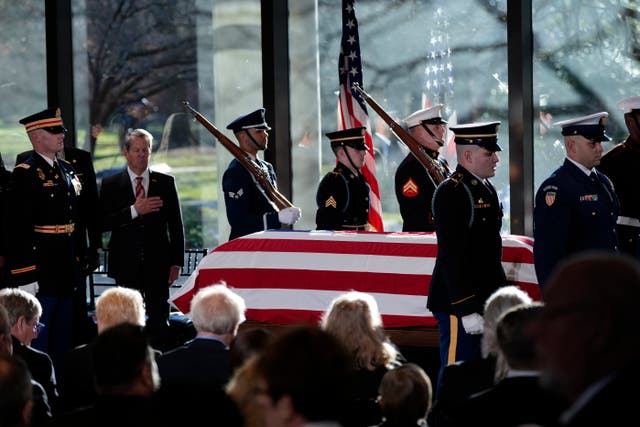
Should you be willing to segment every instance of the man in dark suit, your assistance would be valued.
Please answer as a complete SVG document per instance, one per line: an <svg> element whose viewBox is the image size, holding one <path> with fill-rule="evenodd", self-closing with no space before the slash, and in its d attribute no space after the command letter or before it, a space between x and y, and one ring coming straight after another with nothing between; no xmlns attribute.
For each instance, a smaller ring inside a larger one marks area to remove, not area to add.
<svg viewBox="0 0 640 427"><path fill-rule="evenodd" d="M122 171L104 179L101 186L100 197L103 225L103 230L111 232L109 243L109 276L115 278L116 284L140 290L144 296L148 318L148 326L154 348L163 349L168 345L169 288L178 277L184 261L184 234L182 217L175 180L171 175L150 170L149 166L153 137L149 132L143 129L135 129L127 136L123 150L128 165Z"/></svg>
<svg viewBox="0 0 640 427"><path fill-rule="evenodd" d="M15 167L12 173L12 180L6 224L7 237L11 243L11 251L7 253L12 283L16 286L29 286L37 296L43 308L41 322L47 326L32 343L34 347L48 353L58 370L63 355L72 347L73 295L77 288L83 286L77 243L76 225L79 220L78 200L83 186L70 163L56 158L56 153L62 149L65 131L59 108L51 108L21 119L34 150L33 154Z"/></svg>
<svg viewBox="0 0 640 427"><path fill-rule="evenodd" d="M556 265L563 259L573 254L587 250L605 250L618 253L618 242L616 226L619 208L618 198L612 183L607 176L597 170L603 151L602 142L611 140L605 133L605 123L608 115L605 111L586 116L554 123L562 129L566 154L563 165L557 169L541 184L536 193L534 212L534 263L539 285L543 287Z"/></svg>
<svg viewBox="0 0 640 427"><path fill-rule="evenodd" d="M222 388L230 378L232 373L230 360L229 347L238 330L239 324L245 320L245 314L246 306L243 298L227 288L224 282L200 289L191 302L191 315L197 334L195 338L183 346L165 353L158 358L158 364L162 387L178 391L195 387L217 387Z"/></svg>
<svg viewBox="0 0 640 427"><path fill-rule="evenodd" d="M256 179L237 159L233 159L223 175L222 184L228 221L231 227L229 240L259 231L270 229L280 229L283 224L292 225L299 220L302 211L296 207L288 207L277 211ZM268 180L277 189L277 179L273 166L269 163L258 158L258 152L268 149L268 132L271 128L266 124L264 107L250 113L239 117L229 124L226 128L233 131L241 149L245 152L247 156L264 170Z"/></svg>
<svg viewBox="0 0 640 427"><path fill-rule="evenodd" d="M98 249L102 247L102 235L99 222L99 212L96 176L91 155L88 151L66 145L62 150L57 153L57 158L64 160L71 164L83 187L78 200L78 220L75 227L77 239L77 251L82 267L82 271L85 277L99 266L99 260ZM73 296L73 324L74 328L73 339L74 346L88 342L95 334L95 327L87 315L87 292L85 279L85 286L79 286ZM21 163L34 153L32 149L18 154L16 158L16 165Z"/></svg>
<svg viewBox="0 0 640 427"><path fill-rule="evenodd" d="M500 234L503 212L496 190L487 178L494 176L499 159L496 152L502 150L497 143L498 130L500 122L488 122L453 126L449 127L455 134L456 152L458 164L454 174L438 186L433 197L433 212L438 243L438 252L430 284L427 306L437 320L440 337L441 374L445 366L460 360L477 359L481 357L481 335L483 331L483 308L487 299L496 289L506 284L506 276L501 263L502 241Z"/></svg>

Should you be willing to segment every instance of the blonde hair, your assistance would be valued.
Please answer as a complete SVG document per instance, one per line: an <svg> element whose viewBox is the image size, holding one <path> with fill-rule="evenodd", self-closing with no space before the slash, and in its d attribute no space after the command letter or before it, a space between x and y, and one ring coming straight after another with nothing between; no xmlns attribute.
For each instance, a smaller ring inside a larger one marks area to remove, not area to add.
<svg viewBox="0 0 640 427"><path fill-rule="evenodd" d="M373 370L382 366L389 366L396 360L398 353L396 349L389 341L384 332L381 316L376 302L372 295L355 291L351 291L335 298L323 315L321 321L321 327L336 337L347 349L354 358L354 365L356 369L363 369Z"/></svg>
<svg viewBox="0 0 640 427"><path fill-rule="evenodd" d="M106 290L100 295L96 301L96 317L98 332L99 333L110 327L123 323L129 323L141 326L145 326L146 320L145 321L146 314L142 295L138 290L117 286Z"/></svg>

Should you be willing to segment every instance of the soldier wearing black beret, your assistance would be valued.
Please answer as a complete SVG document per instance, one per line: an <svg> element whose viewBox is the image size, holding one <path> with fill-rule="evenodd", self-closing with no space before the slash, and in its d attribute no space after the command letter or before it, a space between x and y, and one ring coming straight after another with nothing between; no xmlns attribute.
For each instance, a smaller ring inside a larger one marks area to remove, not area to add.
<svg viewBox="0 0 640 427"><path fill-rule="evenodd" d="M505 272L502 266L502 239L500 233L503 215L503 210L496 191L489 179L494 176L499 159L497 153L502 148L496 143L500 121L450 126L455 135L456 152L458 164L454 173L437 187L433 197L432 207L438 244L438 252L430 284L427 306L437 320L440 334L440 352L442 368L456 361L477 359L481 358L481 335L483 331L483 309L486 300L496 289L506 284Z"/></svg>
<svg viewBox="0 0 640 427"><path fill-rule="evenodd" d="M12 172L12 186L9 199L10 208L7 213L7 233L11 248L8 259L12 281L15 285L28 287L35 293L44 308L40 321L46 326L33 342L32 346L50 354L57 370L60 366L61 358L71 347L72 315L72 294L83 282L77 241L76 224L78 220L78 198L82 191L82 185L72 166L67 161L56 159L56 153L62 149L65 133L60 108L51 108L21 119L35 152L17 165Z"/></svg>
<svg viewBox="0 0 640 427"><path fill-rule="evenodd" d="M365 141L365 127L359 127L325 134L329 139L333 151L336 156L338 163L334 169L323 177L319 185L316 196L317 207L316 222L318 230L358 230L362 231L367 229L369 206L369 185L360 170L364 165L367 149Z"/></svg>

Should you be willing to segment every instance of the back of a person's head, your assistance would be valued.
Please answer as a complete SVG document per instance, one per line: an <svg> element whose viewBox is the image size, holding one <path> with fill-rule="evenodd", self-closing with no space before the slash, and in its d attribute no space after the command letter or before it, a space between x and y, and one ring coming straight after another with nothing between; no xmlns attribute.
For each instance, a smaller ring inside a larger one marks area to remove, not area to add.
<svg viewBox="0 0 640 427"><path fill-rule="evenodd" d="M191 300L190 315L197 332L207 332L219 335L236 335L238 326L245 320L246 305L243 298L228 288L224 282L220 283L200 289Z"/></svg>
<svg viewBox="0 0 640 427"><path fill-rule="evenodd" d="M504 357L510 369L529 370L536 370L539 368L538 363L538 359L535 345L535 341L528 331L531 324L539 317L542 312L543 307L542 303L535 303L525 304L516 306L509 309L500 316L496 329L497 341L499 346L499 350Z"/></svg>
<svg viewBox="0 0 640 427"><path fill-rule="evenodd" d="M337 420L342 416L347 400L351 366L350 358L342 344L332 335L315 326L299 326L278 335L267 346L258 359L258 371L265 380L268 394L274 405L285 396L289 396L296 412L308 421Z"/></svg>
<svg viewBox="0 0 640 427"><path fill-rule="evenodd" d="M484 305L484 331L482 339L482 353L484 357L496 354L498 350L496 338L496 326L499 318L505 311L515 306L522 304L528 304L532 302L532 298L524 291L517 286L510 285L499 288L490 295Z"/></svg>
<svg viewBox="0 0 640 427"><path fill-rule="evenodd" d="M0 304L0 354L5 354L9 355L13 353L13 348L11 333L11 326L9 318L7 311L4 306Z"/></svg>
<svg viewBox="0 0 640 427"><path fill-rule="evenodd" d="M234 369L240 366L251 357L261 352L274 335L266 329L259 327L255 327L255 328L240 330L231 343L229 353L231 365Z"/></svg>
<svg viewBox="0 0 640 427"><path fill-rule="evenodd" d="M351 291L336 297L331 303L329 307L323 314L321 321L322 329L332 334L342 342L355 359L355 368L373 369L377 367L387 365L395 359L396 355L395 349L387 343L378 306L374 298L369 294L355 291Z"/></svg>
<svg viewBox="0 0 640 427"><path fill-rule="evenodd" d="M2 305L6 308L11 326L16 325L20 317L24 316L25 320L30 321L36 317L40 317L42 314L42 308L41 304L35 296L25 291L18 288L6 288L4 289L0 289L0 305Z"/></svg>
<svg viewBox="0 0 640 427"><path fill-rule="evenodd" d="M424 370L416 364L408 363L387 372L383 377L379 388L380 404L384 418L390 425L418 425L418 421L425 418L431 406L432 398L432 387L430 379Z"/></svg>
<svg viewBox="0 0 640 427"><path fill-rule="evenodd" d="M94 339L91 350L96 388L99 394L126 394L128 387L137 381L145 368L153 365L153 354L144 327L128 323L121 323L105 330Z"/></svg>
<svg viewBox="0 0 640 427"><path fill-rule="evenodd" d="M129 288L116 286L107 289L96 299L96 310L95 314L97 323L98 333L101 333L108 328L123 323L129 323L137 325L144 326L146 316L142 294L137 290Z"/></svg>
<svg viewBox="0 0 640 427"><path fill-rule="evenodd" d="M33 395L32 394L31 375L26 363L17 357L6 354L0 355L0 426L7 427L16 427L29 425Z"/></svg>
<svg viewBox="0 0 640 427"><path fill-rule="evenodd" d="M640 358L640 342L637 338L637 302L640 298L640 263L635 259L625 254L612 254L605 252L586 252L569 258L560 264L554 272L545 286L542 296L546 312L568 312L581 317L581 328L592 328L598 331L599 357L602 363L612 369L631 363L637 363Z"/></svg>

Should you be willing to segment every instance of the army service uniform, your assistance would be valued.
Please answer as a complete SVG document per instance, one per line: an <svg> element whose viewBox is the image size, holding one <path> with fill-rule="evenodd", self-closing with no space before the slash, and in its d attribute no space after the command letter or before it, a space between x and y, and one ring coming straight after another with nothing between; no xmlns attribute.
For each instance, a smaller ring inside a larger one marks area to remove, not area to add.
<svg viewBox="0 0 640 427"><path fill-rule="evenodd" d="M369 205L369 186L363 175L354 173L345 165L338 163L334 170L323 177L317 191L316 200L318 208L316 214L317 230L365 230L368 221Z"/></svg>

